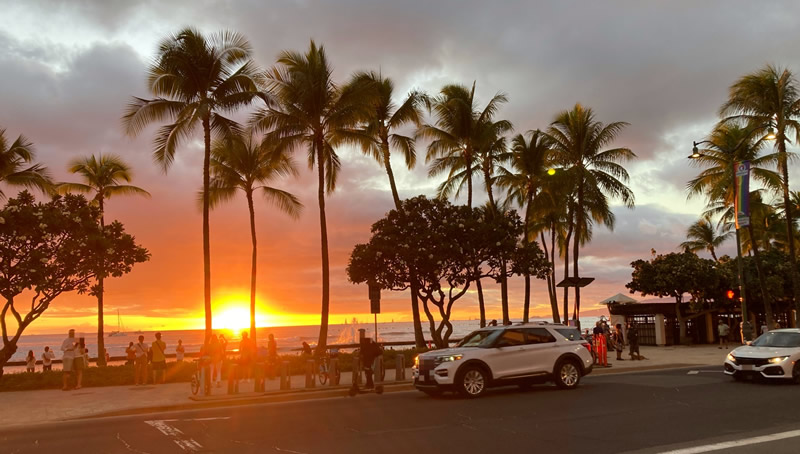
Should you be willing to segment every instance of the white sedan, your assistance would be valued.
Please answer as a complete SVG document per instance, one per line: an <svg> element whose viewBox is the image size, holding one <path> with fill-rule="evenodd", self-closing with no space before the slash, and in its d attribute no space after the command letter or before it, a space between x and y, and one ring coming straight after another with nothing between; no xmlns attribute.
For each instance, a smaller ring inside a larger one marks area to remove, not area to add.
<svg viewBox="0 0 800 454"><path fill-rule="evenodd" d="M728 354L724 366L724 373L738 380L746 378L789 379L800 384L800 329L775 329L762 335L747 345L736 348Z"/></svg>

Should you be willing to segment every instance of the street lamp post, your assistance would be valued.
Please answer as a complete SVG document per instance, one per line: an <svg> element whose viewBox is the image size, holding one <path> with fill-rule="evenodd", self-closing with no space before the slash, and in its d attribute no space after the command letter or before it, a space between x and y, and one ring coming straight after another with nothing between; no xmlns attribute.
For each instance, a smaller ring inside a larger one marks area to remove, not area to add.
<svg viewBox="0 0 800 454"><path fill-rule="evenodd" d="M742 320L741 333L743 341L747 341L752 340L753 332L753 328L749 321L746 303L746 286L741 249L741 245L739 227L738 222L735 226L735 233L737 256L737 277L741 306ZM693 141L693 145L692 154L688 157L692 160L705 156L699 152L698 146L705 143L713 145L731 157L730 173L735 199L736 189L736 153L751 137L758 129L754 127L732 150L726 150L722 149L711 141L705 140L697 142ZM765 139L770 139L774 137L773 129L769 127L769 131ZM735 217L739 213L734 213Z"/></svg>

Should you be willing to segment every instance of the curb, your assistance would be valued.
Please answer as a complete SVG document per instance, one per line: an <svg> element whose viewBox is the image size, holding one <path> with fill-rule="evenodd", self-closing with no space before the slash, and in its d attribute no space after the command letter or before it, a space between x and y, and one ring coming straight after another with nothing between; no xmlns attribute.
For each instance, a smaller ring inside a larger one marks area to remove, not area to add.
<svg viewBox="0 0 800 454"><path fill-rule="evenodd" d="M631 368L620 368L615 370L613 367L607 368L594 368L589 376L600 375L617 375L629 373L634 373L651 371L666 370L681 369L695 367L708 367L717 366L712 364L682 363L670 363L668 364L654 365Z"/></svg>
<svg viewBox="0 0 800 454"><path fill-rule="evenodd" d="M215 396L205 396L195 395L189 396L190 400L198 402L209 402L232 401L257 398L266 398L278 396L285 396L311 394L340 391L346 391L350 389L352 385L338 385L336 386L330 386L310 388L300 388L285 390L280 390L261 392L252 392L236 394L227 394ZM397 381L380 383L385 387L389 387L412 384L412 380L405 380L403 381Z"/></svg>
<svg viewBox="0 0 800 454"><path fill-rule="evenodd" d="M275 391L264 393L250 393L231 396L223 396L207 398L189 398L193 403L137 408L94 414L71 419L78 420L166 412L248 405L270 403L292 402L340 397L348 397L347 390L351 387L342 385L335 388L315 389L299 389L295 391ZM411 381L384 383L384 393L407 391L414 390Z"/></svg>

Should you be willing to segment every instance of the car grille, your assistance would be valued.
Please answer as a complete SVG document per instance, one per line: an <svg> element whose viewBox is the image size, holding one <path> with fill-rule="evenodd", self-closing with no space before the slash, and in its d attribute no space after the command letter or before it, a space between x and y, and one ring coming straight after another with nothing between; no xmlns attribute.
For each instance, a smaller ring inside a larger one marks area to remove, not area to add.
<svg viewBox="0 0 800 454"><path fill-rule="evenodd" d="M754 358L740 357L736 356L736 363L740 365L752 365L758 367L768 364L769 360L766 358Z"/></svg>
<svg viewBox="0 0 800 454"><path fill-rule="evenodd" d="M435 361L436 360L432 359L421 359L419 365L419 374L422 381L428 381L433 375L432 371L436 368Z"/></svg>

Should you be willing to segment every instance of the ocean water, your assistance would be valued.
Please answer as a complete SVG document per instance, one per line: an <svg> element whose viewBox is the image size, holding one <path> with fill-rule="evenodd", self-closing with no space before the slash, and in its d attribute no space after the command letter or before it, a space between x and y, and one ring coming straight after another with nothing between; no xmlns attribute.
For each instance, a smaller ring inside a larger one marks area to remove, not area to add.
<svg viewBox="0 0 800 454"><path fill-rule="evenodd" d="M286 353L293 351L300 347L304 341L313 346L318 342L319 326L283 326L257 328L257 339L259 346L266 346L269 334L274 334L279 352ZM55 350L57 358L61 358L60 345L66 337L66 333L61 335L22 335L18 343L18 351L12 356L11 361L23 361L30 349L39 360L46 345ZM174 354L177 341L181 339L187 353L198 352L203 342L204 330L162 330L162 339L167 345L166 353ZM356 343L358 339L358 329L365 328L367 337L374 337L374 323L356 323L329 325L328 344L341 344ZM390 322L378 324L378 337L381 342L414 341L413 322ZM105 336L105 347L111 356L124 356L129 343L137 341L139 333L127 333L121 336ZM479 320L458 320L452 322L454 331L450 338L457 339L479 328ZM97 356L96 333L88 332L76 332L76 338L84 337L91 358ZM238 349L239 334L226 330L214 330L224 335L229 342L228 350ZM597 317L580 318L582 327L593 327ZM155 331L144 331L141 335L145 336L145 340L148 344L154 340ZM427 322L422 321L426 339L430 339Z"/></svg>

